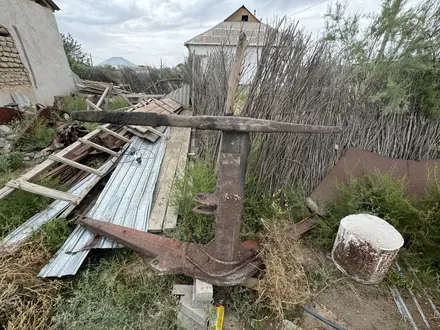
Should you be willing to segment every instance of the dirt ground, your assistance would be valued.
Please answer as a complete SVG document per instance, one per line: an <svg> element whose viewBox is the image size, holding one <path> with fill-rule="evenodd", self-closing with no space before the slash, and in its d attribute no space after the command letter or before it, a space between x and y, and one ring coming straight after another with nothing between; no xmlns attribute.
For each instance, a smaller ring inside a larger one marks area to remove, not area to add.
<svg viewBox="0 0 440 330"><path fill-rule="evenodd" d="M356 330L402 330L411 329L410 325L401 318L391 295L386 285L375 286L371 286L354 283L347 283L333 287L319 294L313 301L310 306L314 311L345 329ZM309 314L305 314L304 322L301 328L303 330L311 330L332 329Z"/></svg>

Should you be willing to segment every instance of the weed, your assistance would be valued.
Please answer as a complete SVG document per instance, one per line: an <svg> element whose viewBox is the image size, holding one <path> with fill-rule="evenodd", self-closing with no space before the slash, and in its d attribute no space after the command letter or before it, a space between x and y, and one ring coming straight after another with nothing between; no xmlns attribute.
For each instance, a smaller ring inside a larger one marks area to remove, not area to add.
<svg viewBox="0 0 440 330"><path fill-rule="evenodd" d="M41 241L45 249L50 253L54 253L63 245L65 241L68 237L71 231L70 230L67 220L56 218L44 224L37 230L33 234L31 239Z"/></svg>
<svg viewBox="0 0 440 330"><path fill-rule="evenodd" d="M101 259L99 265L95 268L90 266L83 274L75 285L70 297L59 300L56 310L55 320L58 327L66 330L71 329L103 329L107 330L116 329L177 329L177 299L171 296L172 286L172 277L158 276L151 271L141 258L127 251L123 251L106 260Z"/></svg>
<svg viewBox="0 0 440 330"><path fill-rule="evenodd" d="M86 100L84 97L77 95L68 95L64 96L58 97L59 106L60 110L68 112L76 111L85 110L87 109L87 105Z"/></svg>
<svg viewBox="0 0 440 330"><path fill-rule="evenodd" d="M27 152L37 151L45 148L49 146L52 142L56 136L56 128L47 126L46 122L43 120L38 120L34 121L30 117L30 119L22 121L19 126L14 128L22 132L27 128L27 124L32 123L31 127L28 132L24 134L20 140L20 144L17 146L20 151Z"/></svg>
<svg viewBox="0 0 440 330"><path fill-rule="evenodd" d="M207 244L213 237L213 224L214 220L212 216L198 214L192 211L195 205L193 200L196 195L202 192L213 193L215 188L217 180L217 176L215 172L212 168L209 160L203 160L194 163L187 167L184 177L177 181L174 189L175 193L172 197L173 201L177 206L179 210L179 221L176 230L176 237L181 240L187 240L191 236L197 242Z"/></svg>
<svg viewBox="0 0 440 330"><path fill-rule="evenodd" d="M196 214L192 211L195 205L193 200L195 196L201 192L206 192L210 193L214 192L217 181L217 174L215 170L212 166L212 161L208 159L204 159L196 162L190 166L188 166L184 177L177 181L173 198L174 203L178 206L180 219L178 223L176 236L180 239L187 240L191 235L197 242L204 243L209 242L213 237L213 224L214 220L213 216ZM252 179L252 175L248 175L246 184L241 235L243 240L251 239L255 239L257 234L263 230L263 226L262 219L287 219L292 222L298 221L310 215L304 203L305 199L300 190L292 189L284 191L274 195L262 195L255 187L258 183Z"/></svg>
<svg viewBox="0 0 440 330"><path fill-rule="evenodd" d="M116 98L112 98L109 103L105 105L104 110L115 110L123 108L128 106L128 104L122 97L118 97Z"/></svg>
<svg viewBox="0 0 440 330"><path fill-rule="evenodd" d="M3 238L35 214L44 209L53 201L53 199L30 193L21 190L17 190L8 198L0 202L0 238ZM38 182L39 184L52 188L60 190L66 190L63 186L54 180L45 179Z"/></svg>
<svg viewBox="0 0 440 330"><path fill-rule="evenodd" d="M23 153L19 152L11 152L9 153L4 155L0 155L0 175L2 174L6 174L16 170L21 169L23 165L24 157Z"/></svg>

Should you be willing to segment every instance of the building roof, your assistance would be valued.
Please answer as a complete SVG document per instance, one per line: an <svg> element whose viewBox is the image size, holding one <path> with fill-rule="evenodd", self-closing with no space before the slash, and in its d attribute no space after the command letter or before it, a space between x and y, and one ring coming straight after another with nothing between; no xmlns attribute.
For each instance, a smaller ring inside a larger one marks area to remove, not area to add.
<svg viewBox="0 0 440 330"><path fill-rule="evenodd" d="M252 14L243 4L243 6L239 8L233 13L228 17L224 20L227 21L242 21L242 15L246 15L248 16L248 20L252 22L256 22L258 23L260 22L254 14Z"/></svg>
<svg viewBox="0 0 440 330"><path fill-rule="evenodd" d="M103 66L108 65L119 68L122 67L137 67L137 65L129 61L122 57L113 57L97 65L99 66Z"/></svg>
<svg viewBox="0 0 440 330"><path fill-rule="evenodd" d="M185 42L184 46L191 45L236 45L238 41L239 36L242 31L246 34L248 46L261 46L264 44L266 32L270 27L266 24L253 22L236 22L224 21L210 29Z"/></svg>
<svg viewBox="0 0 440 330"><path fill-rule="evenodd" d="M50 0L30 0L40 5L48 8L52 10L53 11L59 11L60 9L55 3L54 1Z"/></svg>

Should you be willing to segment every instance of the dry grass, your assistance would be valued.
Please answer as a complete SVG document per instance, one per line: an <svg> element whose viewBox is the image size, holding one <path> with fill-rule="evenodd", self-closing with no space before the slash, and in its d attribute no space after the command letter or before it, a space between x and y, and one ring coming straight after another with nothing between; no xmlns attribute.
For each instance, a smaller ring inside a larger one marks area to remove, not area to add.
<svg viewBox="0 0 440 330"><path fill-rule="evenodd" d="M51 256L49 252L45 249L41 239L37 241L31 241L22 245L20 249L10 249L0 246L0 327L7 330L26 329L47 329L51 327L52 321L52 311L57 297L62 286L61 282L44 280L36 277L41 268L47 263Z"/></svg>
<svg viewBox="0 0 440 330"><path fill-rule="evenodd" d="M275 310L279 317L283 317L285 310L291 310L297 306L305 303L311 295L311 293L305 267L304 252L304 248L299 240L295 238L294 231L292 224L286 221L264 221L265 233L261 242L261 257L266 267L265 274L259 284L260 296L258 300L263 302L268 306Z"/></svg>

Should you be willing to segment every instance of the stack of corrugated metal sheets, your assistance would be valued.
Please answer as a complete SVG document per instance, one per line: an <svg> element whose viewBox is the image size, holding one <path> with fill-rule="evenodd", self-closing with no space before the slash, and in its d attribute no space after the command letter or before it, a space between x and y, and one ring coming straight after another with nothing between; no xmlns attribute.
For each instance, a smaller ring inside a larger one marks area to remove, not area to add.
<svg viewBox="0 0 440 330"><path fill-rule="evenodd" d="M95 219L140 230L147 231L154 190L166 148L166 139L162 136L155 144L144 139L134 136L131 145L122 157L115 170L92 208L87 212L86 216ZM119 245L103 237L96 239L95 235L78 225L63 246L39 273L39 277L59 277L76 274L91 248L115 248ZM166 136L169 130L165 132Z"/></svg>

